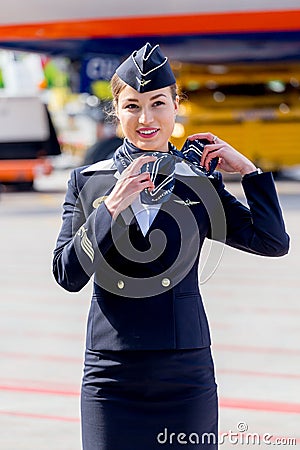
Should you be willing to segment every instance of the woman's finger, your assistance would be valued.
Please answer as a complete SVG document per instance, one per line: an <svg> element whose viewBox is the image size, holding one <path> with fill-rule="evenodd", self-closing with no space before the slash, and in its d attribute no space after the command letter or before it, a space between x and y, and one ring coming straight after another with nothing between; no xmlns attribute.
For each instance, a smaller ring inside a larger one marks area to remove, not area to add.
<svg viewBox="0 0 300 450"><path fill-rule="evenodd" d="M128 189L133 189L135 193L136 192L139 192L146 188L152 188L152 190L155 186L153 182L150 177L150 173L148 172L144 172L142 173L130 175L126 178L128 182L127 187L128 185Z"/></svg>
<svg viewBox="0 0 300 450"><path fill-rule="evenodd" d="M144 172L140 173L134 176L135 180L138 182L144 181L146 180L150 180L150 173L148 172Z"/></svg>
<svg viewBox="0 0 300 450"><path fill-rule="evenodd" d="M206 132L202 133L198 133L188 136L189 141L190 140L201 139L206 139L213 143L215 143L218 138L217 136L210 132Z"/></svg>
<svg viewBox="0 0 300 450"><path fill-rule="evenodd" d="M205 168L209 169L208 165L211 160L216 157L219 156L220 150L221 150L225 147L224 146L223 144L211 144L209 145L205 145L202 155L200 163L201 165L207 167Z"/></svg>
<svg viewBox="0 0 300 450"><path fill-rule="evenodd" d="M144 155L137 158L132 162L130 164L124 171L123 174L126 170L126 173L130 173L130 172L134 173L138 173L144 164L148 163L149 162L153 162L158 158L156 157L151 155L147 156L149 155L144 156Z"/></svg>

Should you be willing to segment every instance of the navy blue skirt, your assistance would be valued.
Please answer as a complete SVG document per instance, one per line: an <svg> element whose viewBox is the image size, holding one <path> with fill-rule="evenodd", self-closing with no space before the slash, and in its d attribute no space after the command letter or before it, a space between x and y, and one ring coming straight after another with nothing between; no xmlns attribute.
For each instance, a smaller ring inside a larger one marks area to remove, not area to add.
<svg viewBox="0 0 300 450"><path fill-rule="evenodd" d="M86 351L84 373L81 397L81 415L83 450L129 450L198 449L217 450L218 420L217 389L214 374L214 367L210 347L198 349L178 350Z"/></svg>

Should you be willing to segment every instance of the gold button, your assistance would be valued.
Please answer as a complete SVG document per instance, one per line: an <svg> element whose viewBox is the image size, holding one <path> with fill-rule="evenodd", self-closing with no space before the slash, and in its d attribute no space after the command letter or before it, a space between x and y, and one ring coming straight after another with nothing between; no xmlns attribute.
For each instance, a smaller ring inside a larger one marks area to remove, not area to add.
<svg viewBox="0 0 300 450"><path fill-rule="evenodd" d="M170 279L168 278L163 278L161 283L163 287L168 287L171 283Z"/></svg>
<svg viewBox="0 0 300 450"><path fill-rule="evenodd" d="M119 280L117 283L117 285L119 289L123 289L125 285L124 281L123 280Z"/></svg>

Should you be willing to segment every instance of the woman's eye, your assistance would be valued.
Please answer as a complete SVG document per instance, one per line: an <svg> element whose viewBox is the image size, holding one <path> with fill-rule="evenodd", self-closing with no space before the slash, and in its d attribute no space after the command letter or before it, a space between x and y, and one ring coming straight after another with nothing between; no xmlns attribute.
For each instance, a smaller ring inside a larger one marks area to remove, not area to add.
<svg viewBox="0 0 300 450"><path fill-rule="evenodd" d="M125 106L125 109L134 109L138 107L138 105L134 104L129 104Z"/></svg>
<svg viewBox="0 0 300 450"><path fill-rule="evenodd" d="M161 101L157 101L152 105L155 106L159 106L164 104L165 103Z"/></svg>

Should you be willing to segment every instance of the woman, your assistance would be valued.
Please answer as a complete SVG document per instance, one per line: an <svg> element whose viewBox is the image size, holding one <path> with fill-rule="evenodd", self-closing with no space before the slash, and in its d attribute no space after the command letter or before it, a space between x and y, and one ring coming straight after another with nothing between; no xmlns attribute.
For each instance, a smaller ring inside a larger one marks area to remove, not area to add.
<svg viewBox="0 0 300 450"><path fill-rule="evenodd" d="M94 288L87 326L85 363L81 401L83 450L151 450L164 447L175 449L184 448L217 449L217 392L211 355L209 329L198 286L198 266L200 250L206 237L217 239L241 250L267 256L280 256L287 253L289 244L271 173L260 173L253 163L221 139L209 133L200 133L190 137L192 144L206 138L202 156L198 152L198 146L189 145L183 154L169 143L178 107L175 79L170 66L158 46L147 45L133 53L117 70L111 82L116 113L125 136L123 145L115 151L113 160L102 161L91 166L73 170L64 205L63 223L54 253L53 271L57 282L68 291L79 291L94 274ZM220 173L212 172L212 160L224 171L240 173L249 208L244 206L225 190Z"/></svg>

